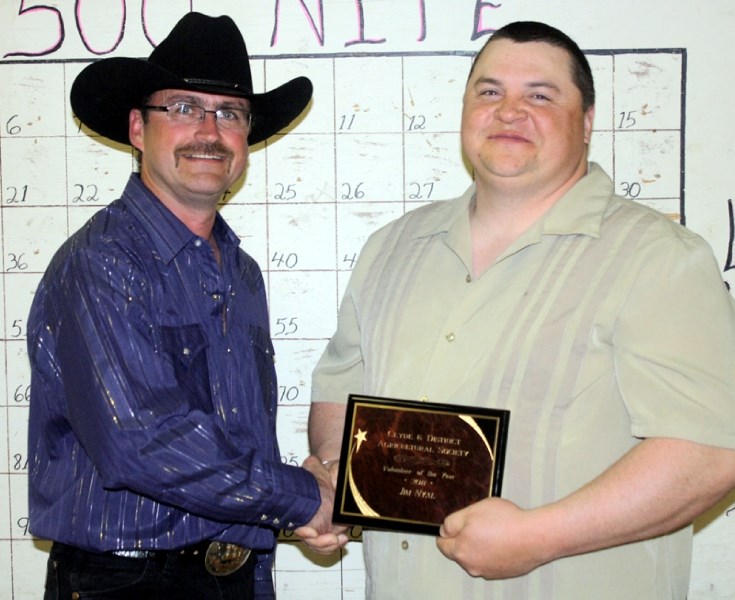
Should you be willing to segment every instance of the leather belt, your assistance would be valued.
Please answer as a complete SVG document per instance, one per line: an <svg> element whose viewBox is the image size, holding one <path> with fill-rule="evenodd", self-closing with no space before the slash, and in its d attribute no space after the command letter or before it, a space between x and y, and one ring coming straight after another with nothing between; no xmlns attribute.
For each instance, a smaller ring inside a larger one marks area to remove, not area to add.
<svg viewBox="0 0 735 600"><path fill-rule="evenodd" d="M111 551L116 556L138 559L148 559L178 555L188 557L195 557L202 556L205 567L209 573L215 576L224 576L232 574L243 566L247 561L251 553L250 549L231 543L212 541L214 542L205 542L176 550L123 550Z"/></svg>

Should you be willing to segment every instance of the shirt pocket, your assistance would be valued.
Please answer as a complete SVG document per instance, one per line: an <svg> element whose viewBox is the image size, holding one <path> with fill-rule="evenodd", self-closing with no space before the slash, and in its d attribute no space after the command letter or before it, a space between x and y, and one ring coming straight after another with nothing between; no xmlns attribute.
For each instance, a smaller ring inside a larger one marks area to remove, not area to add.
<svg viewBox="0 0 735 600"><path fill-rule="evenodd" d="M250 325L248 329L250 341L257 370L263 400L263 404L268 414L272 414L275 409L277 389L277 384L274 363L274 348L267 330L255 325Z"/></svg>
<svg viewBox="0 0 735 600"><path fill-rule="evenodd" d="M207 349L209 345L203 330L199 324L178 326L161 326L160 331L163 351L169 355L173 366L174 374L181 396L182 401L187 403L191 410L200 410L206 413L213 412L207 356Z"/></svg>

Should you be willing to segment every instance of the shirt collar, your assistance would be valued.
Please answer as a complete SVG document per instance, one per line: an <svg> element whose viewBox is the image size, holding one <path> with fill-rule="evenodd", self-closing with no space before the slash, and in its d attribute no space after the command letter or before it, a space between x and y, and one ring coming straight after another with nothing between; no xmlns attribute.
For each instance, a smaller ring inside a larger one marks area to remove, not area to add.
<svg viewBox="0 0 735 600"><path fill-rule="evenodd" d="M602 223L610 200L614 193L614 186L612 181L602 168L596 163L589 162L587 174L583 177L560 199L549 210L537 223L538 234L561 235L586 235L595 238L599 237Z"/></svg>
<svg viewBox="0 0 735 600"><path fill-rule="evenodd" d="M199 238L164 205L143 183L138 173L132 173L120 200L125 205L132 211L147 231L152 242L162 259L168 264L185 247ZM240 240L218 212L215 217L213 232L220 246L224 245L239 246Z"/></svg>
<svg viewBox="0 0 735 600"><path fill-rule="evenodd" d="M578 234L598 237L606 209L613 192L613 184L609 177L597 163L589 162L587 173L532 226L527 233L533 232L534 237L538 238L542 235L567 235ZM453 202L448 202L433 212L422 224L415 234L417 238L444 233L448 234L447 243L458 242L468 230L468 214L476 192L475 186L473 183L463 195Z"/></svg>

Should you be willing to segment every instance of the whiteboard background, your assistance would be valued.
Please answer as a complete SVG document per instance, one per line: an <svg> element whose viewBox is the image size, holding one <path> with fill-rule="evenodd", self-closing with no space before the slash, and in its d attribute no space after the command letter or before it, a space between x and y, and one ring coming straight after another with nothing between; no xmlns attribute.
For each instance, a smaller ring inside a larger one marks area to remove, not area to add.
<svg viewBox="0 0 735 600"><path fill-rule="evenodd" d="M41 599L48 544L27 535L26 480L25 468L28 370L25 349L25 322L32 293L54 250L93 212L118 196L134 163L127 148L97 142L79 129L68 108L68 88L76 73L97 56L147 56L185 11L232 15L244 34L252 60L256 90L269 89L295 75L308 74L317 89L310 110L287 137L254 151L245 180L237 185L222 212L266 273L282 398L278 422L283 460L299 464L305 457L310 372L335 324L337 307L352 261L369 232L421 202L450 197L463 191L470 180L461 158L457 136L461 95L471 56L488 36L472 33L524 18L545 21L569 33L591 57L599 96L592 156L614 173L617 187L645 181L640 199L669 214L686 216L686 225L709 240L730 286L735 288L735 276L727 261L733 250L728 204L734 184L732 98L735 61L728 41L735 24L735 8L726 0L692 3L681 0L618 1L534 0L485 1L393 0L94 0L30 2L0 0L0 113L0 221L3 258L0 297L2 316L0 394L0 599ZM300 544L284 538L279 545L275 575L279 598L362 598L364 579L360 542L351 543L341 557L310 557ZM690 600L735 598L735 570L732 563L733 495L698 520ZM622 114L638 117L633 132L622 132ZM685 191L681 190L678 166L685 166Z"/></svg>

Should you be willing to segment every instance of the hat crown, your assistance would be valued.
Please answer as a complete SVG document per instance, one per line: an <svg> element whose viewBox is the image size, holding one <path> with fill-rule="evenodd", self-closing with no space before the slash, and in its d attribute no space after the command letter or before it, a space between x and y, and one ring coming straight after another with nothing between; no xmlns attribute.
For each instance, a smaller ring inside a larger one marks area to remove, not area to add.
<svg viewBox="0 0 735 600"><path fill-rule="evenodd" d="M235 93L239 95L249 95L253 92L249 58L243 37L232 19L226 15L215 18L192 12L184 16L167 37L152 52L148 61L186 80L191 80L199 84L210 85L216 88L222 88L222 93Z"/></svg>

